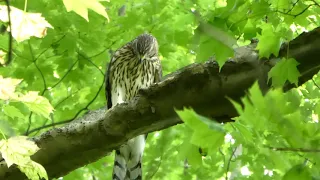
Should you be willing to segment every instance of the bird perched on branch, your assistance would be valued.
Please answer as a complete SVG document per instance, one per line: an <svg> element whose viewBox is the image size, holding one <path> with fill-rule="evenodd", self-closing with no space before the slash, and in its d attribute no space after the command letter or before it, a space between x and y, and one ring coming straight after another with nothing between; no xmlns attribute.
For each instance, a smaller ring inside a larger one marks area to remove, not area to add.
<svg viewBox="0 0 320 180"><path fill-rule="evenodd" d="M146 88L156 82L160 81L162 74L162 69L158 54L158 43L155 37L149 34L142 34L115 51L109 64L106 76L106 93L109 109L119 103L127 101L133 98L138 92L139 88ZM129 140L118 149L116 151L113 172L113 180L142 180L142 156L146 141L146 135L140 135Z"/></svg>

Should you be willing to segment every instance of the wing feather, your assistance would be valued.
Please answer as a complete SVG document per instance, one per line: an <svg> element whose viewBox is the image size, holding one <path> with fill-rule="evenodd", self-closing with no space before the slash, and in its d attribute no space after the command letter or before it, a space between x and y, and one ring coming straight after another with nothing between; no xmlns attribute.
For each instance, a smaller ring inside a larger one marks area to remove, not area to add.
<svg viewBox="0 0 320 180"><path fill-rule="evenodd" d="M113 58L112 58L109 63L108 66L106 75L105 80L106 85L105 87L105 91L107 102L107 107L109 110L112 106L112 102L111 91L112 89L110 81L111 77L110 79L111 71L110 73L111 69L112 63Z"/></svg>

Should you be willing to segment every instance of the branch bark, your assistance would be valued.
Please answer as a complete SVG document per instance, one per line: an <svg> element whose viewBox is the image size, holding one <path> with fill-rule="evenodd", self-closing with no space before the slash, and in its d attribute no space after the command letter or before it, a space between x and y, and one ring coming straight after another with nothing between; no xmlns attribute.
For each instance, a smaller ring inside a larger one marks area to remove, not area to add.
<svg viewBox="0 0 320 180"><path fill-rule="evenodd" d="M237 116L236 111L226 97L232 98L234 100L240 102L240 98L244 96L247 89L258 79L261 90L265 93L271 87L267 83L267 75L270 69L279 61L281 57L294 57L300 64L298 68L301 74L299 81L299 86L314 76L320 70L320 62L317 57L320 57L320 27L310 32L302 34L288 44L284 44L281 49L278 57L272 57L268 60L259 60L257 52L254 50L257 44L253 44L235 49L236 53L235 58L231 59L219 70L218 64L212 61L201 63L192 64L173 73L167 76L159 83L152 85L150 88L141 90L136 98L126 103L118 105L108 111L104 108L89 113L75 121L62 127L52 129L44 133L37 137L32 138L41 149L32 157L33 160L43 165L47 171L50 179L60 177L80 167L95 161L107 155L114 149L129 139L141 134L155 131L163 129L182 123L176 114L174 108L179 109L186 107L191 107L200 114L211 117L220 122L229 122L231 118ZM0 179L13 180L24 179L25 176L15 167L8 168L3 160L0 167ZM286 91L294 87L294 85L288 83L283 87Z"/></svg>

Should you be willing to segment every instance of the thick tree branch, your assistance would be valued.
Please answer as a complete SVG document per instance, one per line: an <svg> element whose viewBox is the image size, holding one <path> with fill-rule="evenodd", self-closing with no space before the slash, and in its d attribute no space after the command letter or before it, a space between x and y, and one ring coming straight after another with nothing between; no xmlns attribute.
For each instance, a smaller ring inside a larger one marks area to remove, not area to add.
<svg viewBox="0 0 320 180"><path fill-rule="evenodd" d="M140 91L138 96L128 103L118 105L108 111L104 108L89 113L75 121L62 127L52 129L33 139L41 149L36 154L32 156L32 159L42 164L46 169L50 178L62 176L77 168L95 161L107 155L114 149L129 139L140 134L160 130L181 123L181 121L174 112L174 108L180 109L188 105L201 114L214 118L219 121L228 121L237 114L231 103L225 97L231 98L239 102L240 98L245 95L246 90L257 80L264 93L270 88L267 83L267 73L275 64L281 58L270 58L270 60L264 60L258 61L258 54L254 50L255 44L247 46L236 49L236 57L225 64L222 68L220 74L218 65L214 62L208 62L201 64L193 64L186 67L165 77L163 81L148 88ZM283 45L280 52L280 57L294 57L300 64L298 67L302 75L299 80L300 85L310 79L320 70L320 62L317 57L320 57L320 27L311 32L302 34L288 45ZM3 161L0 167L0 179L15 180L23 179L24 176L14 166L7 170L6 165ZM294 87L292 84L287 84L283 89L288 90Z"/></svg>

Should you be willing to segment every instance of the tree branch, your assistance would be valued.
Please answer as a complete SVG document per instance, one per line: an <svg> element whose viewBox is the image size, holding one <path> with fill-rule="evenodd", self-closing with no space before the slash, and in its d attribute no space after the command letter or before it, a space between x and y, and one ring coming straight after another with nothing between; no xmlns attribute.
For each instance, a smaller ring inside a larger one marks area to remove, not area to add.
<svg viewBox="0 0 320 180"><path fill-rule="evenodd" d="M141 134L147 133L167 128L173 126L182 122L175 113L174 108L179 109L185 107L191 107L200 114L214 118L219 121L230 121L230 118L237 116L236 111L226 96L236 101L240 102L240 98L244 96L247 89L257 80L263 92L267 92L270 86L267 84L268 72L281 58L277 58L273 57L268 60L258 60L258 55L255 50L256 44L251 45L242 47L236 49L236 55L234 59L230 60L222 67L220 73L217 63L211 61L199 64L192 64L173 73L167 76L160 82L140 91L137 97L130 101L116 106L107 111L105 107L91 112L76 120L59 128L55 128L48 131L35 138L32 138L41 149L32 157L33 160L42 164L47 171L50 178L54 178L60 177L78 168L95 161L107 155L114 149L129 139ZM301 74L299 81L299 85L303 84L319 71L320 67L320 62L317 57L320 57L320 27L310 32L302 34L288 45L281 46L280 57L293 57L300 63L298 67ZM8 168L3 160L0 167L0 179L13 180L23 179L24 175L18 171L15 167ZM295 87L294 85L289 83L284 86L285 91Z"/></svg>

